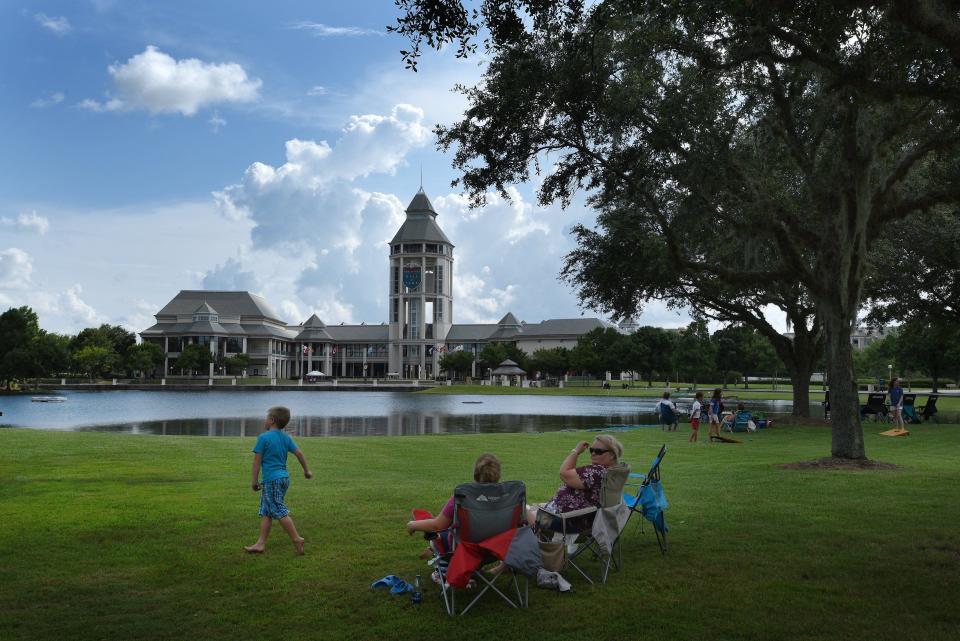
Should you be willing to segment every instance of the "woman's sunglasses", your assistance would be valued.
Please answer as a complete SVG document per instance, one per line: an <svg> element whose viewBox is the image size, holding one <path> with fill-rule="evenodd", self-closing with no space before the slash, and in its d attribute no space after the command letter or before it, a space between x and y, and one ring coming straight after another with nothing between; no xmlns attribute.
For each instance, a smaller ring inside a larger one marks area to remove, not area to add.
<svg viewBox="0 0 960 641"><path fill-rule="evenodd" d="M608 449L590 447L589 450L592 455L599 455L610 452L610 450Z"/></svg>

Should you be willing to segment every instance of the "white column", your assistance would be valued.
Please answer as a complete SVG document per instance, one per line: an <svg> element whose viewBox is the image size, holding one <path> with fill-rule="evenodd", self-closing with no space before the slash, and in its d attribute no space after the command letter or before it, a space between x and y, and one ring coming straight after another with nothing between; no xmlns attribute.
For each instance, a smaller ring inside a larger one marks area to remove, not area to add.
<svg viewBox="0 0 960 641"><path fill-rule="evenodd" d="M426 330L427 321L426 314L426 264L426 258L424 255L421 259L421 283L419 301L419 316L418 321L420 325L419 335L421 340L420 359L420 365L418 379L423 379L425 375L426 353L427 343Z"/></svg>

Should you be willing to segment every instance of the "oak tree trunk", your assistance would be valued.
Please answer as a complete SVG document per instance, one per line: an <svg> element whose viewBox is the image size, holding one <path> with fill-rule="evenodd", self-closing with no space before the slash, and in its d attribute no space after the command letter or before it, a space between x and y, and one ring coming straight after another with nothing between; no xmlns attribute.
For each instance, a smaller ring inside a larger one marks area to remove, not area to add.
<svg viewBox="0 0 960 641"><path fill-rule="evenodd" d="M853 352L850 340L852 320L833 310L821 308L824 329L827 377L830 382L831 418L832 428L832 455L839 458L852 459L866 459L862 428L860 421L860 404L853 367Z"/></svg>

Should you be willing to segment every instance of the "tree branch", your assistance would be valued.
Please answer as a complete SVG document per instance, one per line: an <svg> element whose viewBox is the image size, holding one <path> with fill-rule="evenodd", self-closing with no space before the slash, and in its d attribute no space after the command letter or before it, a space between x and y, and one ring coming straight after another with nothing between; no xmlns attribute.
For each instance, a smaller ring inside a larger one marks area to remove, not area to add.
<svg viewBox="0 0 960 641"><path fill-rule="evenodd" d="M879 208L881 204L890 194L896 185L905 178L915 165L929 153L948 149L960 143L960 136L955 134L951 136L944 132L938 132L938 134L921 143L905 154L899 159L874 193L872 199L873 208Z"/></svg>

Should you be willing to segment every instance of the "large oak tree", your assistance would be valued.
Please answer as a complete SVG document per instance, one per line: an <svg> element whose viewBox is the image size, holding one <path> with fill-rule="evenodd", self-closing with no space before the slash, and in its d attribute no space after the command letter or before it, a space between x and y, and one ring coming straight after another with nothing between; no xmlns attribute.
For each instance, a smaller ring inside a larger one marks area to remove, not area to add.
<svg viewBox="0 0 960 641"><path fill-rule="evenodd" d="M466 90L470 105L462 121L438 130L441 146L456 148L455 163L462 171L461 183L477 205L491 188L501 191L543 169L539 201L567 203L581 189L600 213L598 233L626 245L639 234L653 239L654 255L691 278L709 279L736 292L770 292L797 286L814 306L822 327L832 404L832 454L846 459L865 458L849 336L861 307L869 245L886 226L924 212L954 206L960 201L960 117L960 51L956 8L937 2L806 2L723 0L604 0L587 5L581 0L484 0L475 14L453 0L397 0L402 12L395 29L414 42L404 57L415 61L424 38L431 47L458 40L465 56L482 26L490 61L482 83Z"/></svg>

